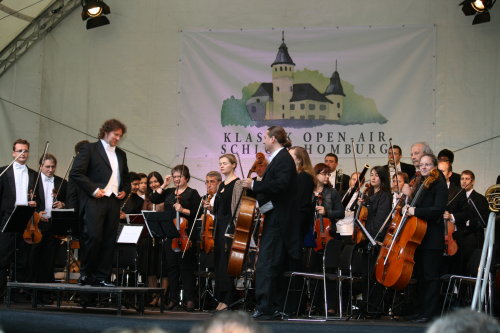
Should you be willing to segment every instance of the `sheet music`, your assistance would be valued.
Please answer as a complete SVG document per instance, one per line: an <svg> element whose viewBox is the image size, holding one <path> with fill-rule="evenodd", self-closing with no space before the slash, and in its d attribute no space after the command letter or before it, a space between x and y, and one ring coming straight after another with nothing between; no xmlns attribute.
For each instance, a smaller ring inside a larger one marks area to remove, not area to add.
<svg viewBox="0 0 500 333"><path fill-rule="evenodd" d="M123 225L121 232L117 241L117 243L132 244L137 244L138 241L143 229L143 226L133 225Z"/></svg>

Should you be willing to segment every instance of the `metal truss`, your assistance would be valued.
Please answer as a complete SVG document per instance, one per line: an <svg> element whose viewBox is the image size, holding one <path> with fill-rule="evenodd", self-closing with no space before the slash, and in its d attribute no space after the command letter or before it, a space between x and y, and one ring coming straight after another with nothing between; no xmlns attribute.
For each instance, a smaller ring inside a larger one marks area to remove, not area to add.
<svg viewBox="0 0 500 333"><path fill-rule="evenodd" d="M27 27L0 52L0 78L6 71L12 65L35 43L51 31L67 16L76 8L80 5L80 0L58 0L52 4L32 21Z"/></svg>

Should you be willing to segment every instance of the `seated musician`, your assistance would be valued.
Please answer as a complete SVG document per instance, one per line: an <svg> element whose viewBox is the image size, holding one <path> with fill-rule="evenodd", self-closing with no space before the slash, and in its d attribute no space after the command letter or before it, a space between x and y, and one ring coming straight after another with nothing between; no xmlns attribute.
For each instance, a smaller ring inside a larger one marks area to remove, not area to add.
<svg viewBox="0 0 500 333"><path fill-rule="evenodd" d="M360 174L359 172L355 172L351 174L349 182L349 189L342 195L341 195L343 203L353 190L355 192L351 198L344 208L345 214L344 218L339 219L336 223L336 232L341 236L348 237L352 237L353 233L353 225L354 209L357 204L357 195L358 197L357 189L358 179Z"/></svg>
<svg viewBox="0 0 500 333"><path fill-rule="evenodd" d="M141 179L140 175L134 172L130 172L129 175L131 183L130 184L130 191L127 195L121 202L120 215L120 219L122 223L126 223L126 214L140 214L144 201L144 199L140 197L137 193L139 188Z"/></svg>
<svg viewBox="0 0 500 333"><path fill-rule="evenodd" d="M138 173L139 178L140 176L140 181L139 186L137 191L137 195L143 199L144 201L146 198L148 187L148 178L146 174L142 173Z"/></svg>
<svg viewBox="0 0 500 333"><path fill-rule="evenodd" d="M54 282L54 270L55 261L59 240L54 237L54 233L52 227L52 209L57 208L64 208L66 199L67 182L61 178L55 175L57 164L57 160L55 156L51 154L46 154L40 158L41 172L39 181L38 194L40 202L39 211L40 209L40 220L39 227L42 233L42 239L40 243L33 245L30 258L33 270L32 278L33 282L48 283Z"/></svg>
<svg viewBox="0 0 500 333"><path fill-rule="evenodd" d="M188 166L178 165L171 170L171 175L166 176L164 184L151 194L150 198L153 203L158 204L163 202L165 205L165 211L169 214L168 221L173 224L177 214L188 221L185 230L180 230L186 237L190 233L201 198L196 190L188 186L190 175ZM169 302L166 308L170 310L174 309L180 302L180 278L182 278L183 294L183 305L187 311L194 311L195 303L195 275L196 265L195 250L193 246L189 247L184 245L179 246L179 242L167 239L163 253L168 273L169 287ZM167 188L172 180L175 186L174 188Z"/></svg>

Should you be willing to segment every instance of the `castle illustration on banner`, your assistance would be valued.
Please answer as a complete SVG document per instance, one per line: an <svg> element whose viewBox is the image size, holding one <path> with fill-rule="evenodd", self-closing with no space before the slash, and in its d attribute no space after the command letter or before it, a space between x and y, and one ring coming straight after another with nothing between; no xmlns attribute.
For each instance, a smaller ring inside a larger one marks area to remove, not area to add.
<svg viewBox="0 0 500 333"><path fill-rule="evenodd" d="M223 102L221 113L221 125L226 126L236 125L245 126L265 126L278 125L296 128L311 127L329 124L348 125L370 123L386 123L387 119L379 113L373 99L367 98L356 93L353 85L341 79L335 61L335 70L329 79L319 72L306 69L299 71L294 70L296 65L289 54L283 35L281 44L274 62L271 64L272 82L251 83L242 89L242 99L237 99L232 96Z"/></svg>

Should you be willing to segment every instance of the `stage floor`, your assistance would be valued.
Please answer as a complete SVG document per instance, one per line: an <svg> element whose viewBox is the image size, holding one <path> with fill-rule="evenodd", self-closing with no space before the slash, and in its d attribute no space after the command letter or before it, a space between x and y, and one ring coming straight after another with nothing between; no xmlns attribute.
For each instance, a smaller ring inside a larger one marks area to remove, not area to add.
<svg viewBox="0 0 500 333"><path fill-rule="evenodd" d="M211 317L212 313L202 312L168 311L160 313L159 309L147 309L142 317L133 309L124 309L121 316L117 316L115 308L82 308L73 304L63 304L59 310L55 305L46 305L40 306L36 309L31 309L30 303L17 303L11 305L10 309L6 308L5 304L0 304L0 324L4 333L21 332L101 332L106 329L117 328L137 328L144 329L158 327L173 333L186 333L196 324ZM259 323L268 327L274 332L293 333L304 333L308 332L321 333L325 332L380 333L424 333L427 325L418 325L402 321L378 319L374 320L358 320L352 319L348 321L311 322L299 321L259 321Z"/></svg>

